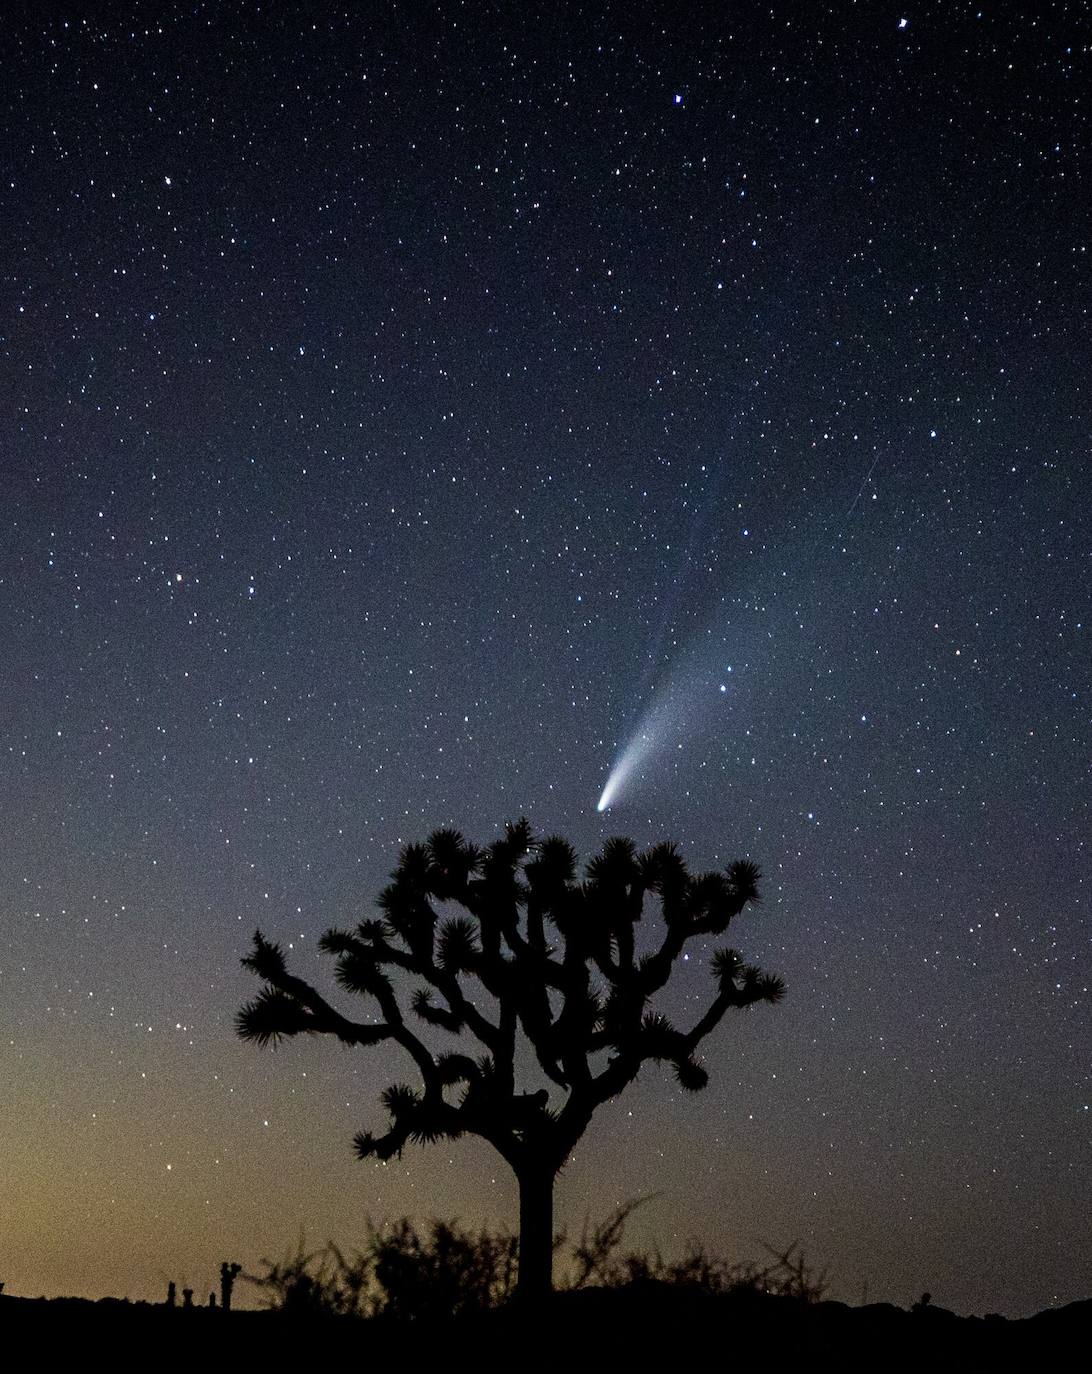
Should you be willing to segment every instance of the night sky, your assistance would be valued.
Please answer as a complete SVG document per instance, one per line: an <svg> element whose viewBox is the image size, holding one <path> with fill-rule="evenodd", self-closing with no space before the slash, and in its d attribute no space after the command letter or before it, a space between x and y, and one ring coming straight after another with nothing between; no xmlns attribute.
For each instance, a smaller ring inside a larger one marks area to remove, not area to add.
<svg viewBox="0 0 1092 1374"><path fill-rule="evenodd" d="M9 1292L162 1298L168 1276L207 1292L224 1257L253 1268L306 1239L360 1242L366 1219L437 1215L514 1225L515 1182L480 1141L415 1151L386 1166L353 1159L352 1133L385 1124L378 1091L413 1070L396 1049L353 1051L306 1039L265 1054L234 1039L233 1015L258 984L238 966L255 927L291 946L295 970L333 988L319 933L367 916L403 844L451 824L481 844L519 814L591 854L608 835L676 840L698 870L749 857L764 869L763 900L732 928L731 943L788 982L786 1002L735 1016L704 1047L712 1084L694 1098L655 1068L601 1113L557 1186L558 1221L574 1229L633 1195L656 1192L628 1236L675 1254L690 1236L737 1258L797 1239L842 1296L1022 1314L1092 1292L1089 938L1090 300L1090 13L1086 4L566 5L246 4L27 7L2 35L0 768L0 1276ZM697 949L663 1005L683 1018L708 1000L712 974Z"/></svg>

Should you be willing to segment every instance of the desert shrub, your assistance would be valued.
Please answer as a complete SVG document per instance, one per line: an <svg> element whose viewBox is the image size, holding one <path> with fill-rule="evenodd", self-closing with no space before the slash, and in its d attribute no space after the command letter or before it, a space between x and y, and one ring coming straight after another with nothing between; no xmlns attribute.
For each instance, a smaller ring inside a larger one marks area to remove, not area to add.
<svg viewBox="0 0 1092 1374"><path fill-rule="evenodd" d="M301 1241L295 1253L278 1262L263 1260L264 1273L243 1276L263 1290L267 1306L296 1315L365 1316L404 1321L461 1315L501 1307L514 1295L518 1273L518 1237L506 1231L466 1230L456 1221L433 1220L421 1228L406 1218L382 1228L369 1224L365 1248L346 1254L332 1244L308 1253ZM624 1203L594 1228L586 1221L579 1241L570 1244L564 1235L556 1238L558 1290L569 1291L593 1288L617 1289L652 1283L711 1294L772 1295L808 1304L821 1299L827 1288L826 1277L808 1264L796 1241L783 1251L767 1245L767 1262L732 1262L693 1242L680 1259L666 1260L659 1251L622 1251L626 1222L645 1198Z"/></svg>
<svg viewBox="0 0 1092 1374"><path fill-rule="evenodd" d="M681 1259L666 1260L658 1250L620 1252L628 1219L649 1198L629 1200L591 1230L586 1219L580 1241L573 1245L571 1263L559 1286L570 1289L590 1287L619 1288L650 1282L714 1294L747 1292L782 1297L808 1303L821 1300L828 1287L826 1272L820 1273L808 1264L797 1241L784 1250L762 1243L770 1259L765 1262L733 1262L709 1252L703 1244L692 1241Z"/></svg>
<svg viewBox="0 0 1092 1374"><path fill-rule="evenodd" d="M468 1231L455 1222L434 1220L421 1230L408 1218L386 1227L369 1226L366 1248L346 1254L333 1244L307 1253L302 1240L295 1253L280 1261L262 1260L264 1273L243 1276L263 1290L267 1306L292 1314L381 1317L408 1320L463 1314L500 1306L513 1294L516 1276L517 1237L506 1232Z"/></svg>
<svg viewBox="0 0 1092 1374"><path fill-rule="evenodd" d="M391 1227L372 1231L368 1252L372 1265L372 1279L378 1298L376 1314L401 1319L464 1314L500 1306L513 1294L517 1273L518 1237L505 1232L492 1233L484 1229L474 1233L461 1229L456 1222L432 1221L424 1235L406 1218Z"/></svg>
<svg viewBox="0 0 1092 1374"><path fill-rule="evenodd" d="M367 1256L358 1251L347 1257L332 1242L321 1248L307 1253L302 1237L296 1251L279 1261L262 1260L264 1272L260 1274L244 1274L243 1278L261 1289L267 1307L297 1316L372 1316L369 1287L370 1263Z"/></svg>

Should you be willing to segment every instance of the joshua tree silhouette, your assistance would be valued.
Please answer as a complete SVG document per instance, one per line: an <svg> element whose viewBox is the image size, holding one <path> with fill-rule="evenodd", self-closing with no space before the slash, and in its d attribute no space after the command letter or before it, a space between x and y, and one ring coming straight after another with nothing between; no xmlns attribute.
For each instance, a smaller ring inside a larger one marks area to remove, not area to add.
<svg viewBox="0 0 1092 1374"><path fill-rule="evenodd" d="M391 1119L384 1135L357 1134L357 1156L391 1159L409 1142L425 1144L473 1133L489 1142L516 1174L520 1200L519 1293L526 1298L546 1293L552 1282L554 1181L597 1110L634 1080L645 1061L669 1062L684 1090L700 1091L709 1079L694 1053L730 1009L781 1000L785 986L726 947L711 953L714 993L705 1013L684 1031L649 1007L689 941L722 934L748 901L758 901L758 868L743 860L720 872L691 875L675 845L665 843L639 854L630 839L610 839L579 879L574 849L560 836L536 842L525 819L481 850L453 830L436 831L424 845L408 845L378 902L383 919L363 920L353 931L329 930L320 947L336 958L336 981L345 989L374 1001L379 1015L368 1021L349 1020L306 982L288 972L282 949L257 932L244 964L265 981L258 995L238 1012L238 1035L265 1046L301 1033L328 1034L353 1047L395 1042L412 1057L421 1078L421 1089L394 1083L381 1097ZM392 977L420 980L410 1003L419 1023L456 1035L469 1031L487 1053L434 1053L407 1023ZM520 1092L516 1079L517 1034L521 1029L550 1088ZM659 898L663 926L645 954L637 954L635 934L647 893ZM491 994L496 1010L488 1016L479 1006L474 984ZM456 904L466 914L442 915L436 904Z"/></svg>
<svg viewBox="0 0 1092 1374"><path fill-rule="evenodd" d="M237 1263L231 1263L223 1261L220 1267L220 1305L223 1311L229 1311L231 1306L233 1290L236 1279L241 1271L241 1265Z"/></svg>

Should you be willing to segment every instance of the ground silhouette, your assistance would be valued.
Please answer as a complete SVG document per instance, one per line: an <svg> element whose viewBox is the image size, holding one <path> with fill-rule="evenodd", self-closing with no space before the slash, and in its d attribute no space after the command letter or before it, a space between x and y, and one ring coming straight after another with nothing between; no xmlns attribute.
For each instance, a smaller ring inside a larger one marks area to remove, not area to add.
<svg viewBox="0 0 1092 1374"><path fill-rule="evenodd" d="M751 862L735 861L726 871L691 874L675 845L664 842L640 854L630 839L610 839L580 877L574 848L560 836L537 841L525 819L482 849L452 830L437 830L425 844L407 846L378 902L381 917L323 935L320 947L334 956L336 981L377 1008L377 1020L352 1021L308 983L289 973L282 949L257 932L244 964L265 981L261 992L238 1012L237 1029L242 1038L264 1044L305 1033L331 1035L353 1047L397 1043L415 1063L421 1088L396 1082L382 1096L391 1121L383 1134L360 1133L355 1142L359 1157L392 1158L411 1142L425 1144L473 1133L489 1142L515 1173L519 1189L519 1293L539 1299L552 1287L554 1181L599 1107L622 1092L648 1060L670 1064L681 1087L697 1092L709 1079L694 1054L730 1010L781 1000L783 984L723 946L709 960L713 990L706 1012L683 1030L651 1006L690 941L723 934L745 905L758 899L759 870ZM408 1023L400 997L407 979L414 984L409 1005L420 1026L476 1039L484 1054L435 1053ZM527 1038L545 1086L522 1086L516 1079L517 1035ZM659 904L658 934L639 942L636 932L650 894ZM498 1011L492 1020L476 1006L475 985L492 995Z"/></svg>
<svg viewBox="0 0 1092 1374"><path fill-rule="evenodd" d="M886 1303L853 1307L823 1300L824 1282L794 1244L756 1264L731 1262L695 1245L677 1261L664 1261L657 1252L622 1252L623 1229L637 1202L628 1202L567 1247L560 1280L568 1287L533 1304L514 1298L515 1237L507 1232L469 1231L453 1221L417 1225L407 1218L383 1228L372 1228L365 1249L346 1255L331 1245L307 1254L302 1248L260 1275L243 1275L236 1264L222 1264L221 1277L245 1277L266 1297L267 1310L233 1310L229 1303L177 1306L173 1282L162 1305L106 1300L0 1298L0 1328L9 1349L28 1348L54 1358L85 1359L88 1348L112 1351L116 1365L173 1359L313 1364L317 1352L322 1360L453 1363L477 1370L555 1370L561 1359L569 1369L602 1371L605 1358L641 1369L678 1361L680 1350L720 1354L726 1367L746 1359L778 1370L800 1360L822 1370L920 1370L925 1360L946 1369L1051 1367L1092 1338L1092 1302L1078 1302L1025 1319L960 1317L922 1295L907 1311Z"/></svg>
<svg viewBox="0 0 1092 1374"><path fill-rule="evenodd" d="M645 1368L690 1352L709 1351L727 1366L747 1359L777 1370L803 1359L822 1370L920 1369L925 1360L943 1369L1028 1368L1058 1365L1092 1341L1092 1301L1077 1302L1024 1319L961 1317L930 1304L916 1313L885 1304L853 1308L837 1302L802 1304L788 1297L709 1295L664 1284L637 1284L622 1290L591 1289L553 1295L541 1305L514 1304L500 1310L410 1324L339 1317L294 1317L278 1312L169 1307L115 1300L31 1299L0 1295L0 1328L8 1350L25 1349L54 1362L63 1357L85 1360L89 1349L109 1352L113 1366L125 1368L165 1359L287 1363L341 1360L359 1362L460 1361L473 1370L556 1370L561 1360L569 1370L602 1369L605 1358Z"/></svg>

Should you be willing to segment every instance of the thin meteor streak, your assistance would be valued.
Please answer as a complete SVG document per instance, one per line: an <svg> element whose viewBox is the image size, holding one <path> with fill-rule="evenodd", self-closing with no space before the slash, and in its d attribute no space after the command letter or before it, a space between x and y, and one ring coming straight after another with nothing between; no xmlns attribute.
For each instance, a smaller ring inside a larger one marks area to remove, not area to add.
<svg viewBox="0 0 1092 1374"><path fill-rule="evenodd" d="M879 460L879 453L874 458L863 481L862 482L854 499L849 508L844 519L848 520L861 498L863 492L868 483Z"/></svg>

